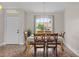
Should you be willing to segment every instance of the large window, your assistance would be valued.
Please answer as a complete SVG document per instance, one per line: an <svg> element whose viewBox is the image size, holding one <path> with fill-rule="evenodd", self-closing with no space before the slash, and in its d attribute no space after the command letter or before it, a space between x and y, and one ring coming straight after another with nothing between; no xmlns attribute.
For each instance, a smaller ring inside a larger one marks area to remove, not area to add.
<svg viewBox="0 0 79 59"><path fill-rule="evenodd" d="M45 16L43 17L36 17L35 20L35 31L42 31L40 30L49 31L53 31L53 16Z"/></svg>

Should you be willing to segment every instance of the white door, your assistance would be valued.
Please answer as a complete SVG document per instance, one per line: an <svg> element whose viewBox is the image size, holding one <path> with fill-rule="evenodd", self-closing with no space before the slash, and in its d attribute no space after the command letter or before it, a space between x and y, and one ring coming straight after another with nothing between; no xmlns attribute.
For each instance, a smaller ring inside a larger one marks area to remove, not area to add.
<svg viewBox="0 0 79 59"><path fill-rule="evenodd" d="M20 25L19 27L20 22L20 18L18 17L6 17L6 40L7 44L19 44L19 34L21 29L19 29Z"/></svg>

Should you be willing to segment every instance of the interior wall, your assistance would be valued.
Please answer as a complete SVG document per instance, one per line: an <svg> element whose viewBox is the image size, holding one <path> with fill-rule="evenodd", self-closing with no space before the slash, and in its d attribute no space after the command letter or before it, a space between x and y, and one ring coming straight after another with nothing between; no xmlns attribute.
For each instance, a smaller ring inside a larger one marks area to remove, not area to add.
<svg viewBox="0 0 79 59"><path fill-rule="evenodd" d="M64 12L63 11L61 12L49 13L44 14L46 15L50 15L54 16L54 21L55 23L54 25L55 29L54 27L56 33L57 32L63 32L64 30ZM27 31L29 29L33 30L32 31L33 33L34 29L34 17L35 15L39 15L43 13L36 13L28 12L26 13L25 24L25 31Z"/></svg>
<svg viewBox="0 0 79 59"><path fill-rule="evenodd" d="M26 12L25 15L25 21L24 19L25 23L24 21L25 25L25 31L29 30L30 29L33 33L34 29L34 22L33 24L34 20L34 16L32 12Z"/></svg>
<svg viewBox="0 0 79 59"><path fill-rule="evenodd" d="M64 11L61 12L56 12L54 16L54 20L55 24L54 27L55 25L55 30L54 28L55 32L64 32Z"/></svg>
<svg viewBox="0 0 79 59"><path fill-rule="evenodd" d="M67 6L65 10L65 33L66 31L65 36L65 43L73 52L79 56L79 5L69 5L71 6Z"/></svg>
<svg viewBox="0 0 79 59"><path fill-rule="evenodd" d="M4 11L0 10L0 45L2 45L4 41Z"/></svg>

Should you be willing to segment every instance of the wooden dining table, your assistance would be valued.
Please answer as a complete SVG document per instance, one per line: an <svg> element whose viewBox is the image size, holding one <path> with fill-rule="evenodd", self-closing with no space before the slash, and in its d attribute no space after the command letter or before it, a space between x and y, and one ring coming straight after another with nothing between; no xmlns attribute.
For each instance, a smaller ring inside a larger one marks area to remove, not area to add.
<svg viewBox="0 0 79 59"><path fill-rule="evenodd" d="M27 37L27 41L30 42L30 45L33 45L34 41L34 36L32 34L31 36ZM58 36L58 38L57 42L59 42L63 43L64 42L64 38L60 36ZM47 38L46 36L45 38ZM46 41L46 40L45 39L45 41Z"/></svg>

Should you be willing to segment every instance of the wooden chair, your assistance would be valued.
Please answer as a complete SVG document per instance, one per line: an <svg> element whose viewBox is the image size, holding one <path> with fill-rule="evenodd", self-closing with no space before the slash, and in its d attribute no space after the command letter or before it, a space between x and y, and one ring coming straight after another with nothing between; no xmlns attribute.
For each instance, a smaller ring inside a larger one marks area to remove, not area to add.
<svg viewBox="0 0 79 59"><path fill-rule="evenodd" d="M31 56L32 54L31 48L34 46L30 45L30 43L31 42L27 41L27 32L24 32L24 44L25 48L23 52L25 54L28 56Z"/></svg>
<svg viewBox="0 0 79 59"><path fill-rule="evenodd" d="M61 47L62 53L63 55L64 49L64 44L63 40L59 40L61 41L58 40L58 46L59 44ZM60 32L62 33L57 34L64 39L65 32Z"/></svg>
<svg viewBox="0 0 79 59"><path fill-rule="evenodd" d="M27 32L24 32L24 44L25 48L23 53L25 53L27 49Z"/></svg>
<svg viewBox="0 0 79 59"><path fill-rule="evenodd" d="M64 39L65 32L62 32L61 34Z"/></svg>
<svg viewBox="0 0 79 59"><path fill-rule="evenodd" d="M34 34L34 56L36 56L37 50L37 48L43 48L43 56L45 56L45 34Z"/></svg>
<svg viewBox="0 0 79 59"><path fill-rule="evenodd" d="M48 57L48 48L53 48L54 50L54 55L57 56L57 44L58 34L56 33L52 33L54 34L47 34L47 40L46 44L47 42L46 49L46 53Z"/></svg>
<svg viewBox="0 0 79 59"><path fill-rule="evenodd" d="M59 32L59 37L60 35L63 39L64 38L65 32L61 32L60 34Z"/></svg>

